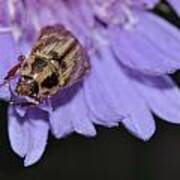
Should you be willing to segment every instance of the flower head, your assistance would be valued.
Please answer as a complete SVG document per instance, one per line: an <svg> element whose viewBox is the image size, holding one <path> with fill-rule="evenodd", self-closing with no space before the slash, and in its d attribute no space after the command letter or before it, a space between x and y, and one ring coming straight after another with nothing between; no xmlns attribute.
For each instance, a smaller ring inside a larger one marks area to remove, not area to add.
<svg viewBox="0 0 180 180"><path fill-rule="evenodd" d="M72 0L49 0L45 1L41 0L23 1L20 0L6 1L1 0L2 6L0 17L0 43L0 55L3 63L0 68L0 84L8 70L17 63L17 54L26 53L30 50L38 32L43 26L60 23L72 32L80 41L86 49L90 57L91 69L89 76L86 77L82 83L75 85L63 92L52 97L48 103L32 108L22 108L10 105L8 112L8 129L11 145L14 151L20 156L25 158L25 166L31 165L39 160L43 153L46 145L49 131L57 138L61 138L75 131L80 134L91 137L96 135L96 131L93 124L99 124L108 127L118 126L119 123L123 123L126 128L136 136L144 140L148 140L153 134L155 130L155 125L152 112L170 122L176 123L180 123L180 114L179 110L180 106L180 93L174 82L166 75L180 68L180 31L161 18L149 11L158 3L158 0L109 0L105 1L95 0L77 0L76 2ZM11 97L9 91L4 85L0 92L1 97L7 100Z"/></svg>

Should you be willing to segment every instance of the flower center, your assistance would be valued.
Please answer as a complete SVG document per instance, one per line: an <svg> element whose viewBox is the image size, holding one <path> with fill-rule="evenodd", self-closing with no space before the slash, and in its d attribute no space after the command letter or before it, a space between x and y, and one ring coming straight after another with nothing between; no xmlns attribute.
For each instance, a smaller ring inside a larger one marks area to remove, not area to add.
<svg viewBox="0 0 180 180"><path fill-rule="evenodd" d="M110 25L111 24L115 24L124 25L131 24L135 22L135 17L133 16L132 9L134 4L133 4L132 0L119 0L121 1L113 0L104 1L98 0L91 0L91 3L94 10L94 12L97 18L101 21Z"/></svg>
<svg viewBox="0 0 180 180"><path fill-rule="evenodd" d="M29 0L7 0L8 13L9 19L9 28L2 29L0 26L0 32L5 32L11 29L16 41L20 41L21 39L25 39L32 43L35 36L35 33L39 31L42 26L49 24L55 24L57 23L68 24L67 19L73 19L74 22L76 19L81 18L73 14L70 7L72 4L76 11L84 11L81 9L85 7L83 3L87 3L86 7L90 9L85 16L89 13L91 17L96 17L91 21L87 19L86 23L87 22L94 22L98 21L105 26L118 25L124 28L131 28L137 23L138 19L137 19L135 11L137 8L142 10L148 8L152 8L155 3L153 3L160 0L87 0L87 2L83 2L86 0L79 0L77 4L75 4L75 0ZM80 12L81 16L84 12L81 14Z"/></svg>

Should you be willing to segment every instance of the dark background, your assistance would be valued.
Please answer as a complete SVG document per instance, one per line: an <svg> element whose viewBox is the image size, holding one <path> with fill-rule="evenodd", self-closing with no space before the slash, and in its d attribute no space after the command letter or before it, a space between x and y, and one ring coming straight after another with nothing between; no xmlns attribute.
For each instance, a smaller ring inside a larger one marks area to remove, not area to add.
<svg viewBox="0 0 180 180"><path fill-rule="evenodd" d="M47 149L42 159L36 164L30 167L26 168L23 167L23 161L14 154L10 148L9 142L7 136L7 121L3 118L3 114L1 112L0 133L0 137L1 141L0 146L0 179L27 180L54 179L92 179L90 180L98 179L139 180L172 180L180 178L180 126L169 124L162 121L156 118L157 126L157 130L155 134L149 142L143 142L130 135L123 127L108 129L100 127L97 128L98 134L96 138L90 139L74 134L63 140L56 140L52 137L50 137Z"/></svg>
<svg viewBox="0 0 180 180"><path fill-rule="evenodd" d="M6 180L10 179L17 180L29 180L52 179L90 179L92 180L97 179L140 180L169 180L180 179L180 126L167 123L164 121L156 118L157 129L155 135L147 142L143 142L130 135L123 127L108 129L100 127L96 127L98 132L96 138L90 139L74 134L63 140L56 140L52 137L50 137L47 149L42 159L36 164L30 167L26 168L23 167L23 160L17 157L11 150L7 134L7 117L6 119L7 105L5 102L0 102L0 180ZM180 27L180 21L174 12L170 8L166 12L158 7L153 11L168 19L172 23ZM179 85L180 79L180 73L176 73L173 77Z"/></svg>

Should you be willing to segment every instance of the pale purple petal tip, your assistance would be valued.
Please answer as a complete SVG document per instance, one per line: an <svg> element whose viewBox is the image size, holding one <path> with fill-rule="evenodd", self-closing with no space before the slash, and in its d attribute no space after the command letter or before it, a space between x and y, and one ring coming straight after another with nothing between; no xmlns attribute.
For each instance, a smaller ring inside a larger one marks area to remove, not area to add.
<svg viewBox="0 0 180 180"><path fill-rule="evenodd" d="M145 106L141 106L140 108L138 104L139 109L136 109L136 111L130 113L128 118L128 115L127 118L123 119L122 122L127 129L134 135L139 138L145 141L149 140L152 136L154 134L155 130L156 129L154 120L152 115L149 109Z"/></svg>
<svg viewBox="0 0 180 180"><path fill-rule="evenodd" d="M29 140L29 136L28 131L27 122L22 119L21 118L16 115L18 114L16 114L13 106L10 106L8 112L9 119L8 122L8 132L11 146L14 152L20 156L20 157L24 157L26 155L28 142Z"/></svg>
<svg viewBox="0 0 180 180"><path fill-rule="evenodd" d="M90 118L90 113L87 106L85 102L84 95L81 89L75 97L74 97L72 102L71 103L70 107L74 116L73 123L74 128L77 133L87 136L91 137L96 135L96 131L91 119Z"/></svg>
<svg viewBox="0 0 180 180"><path fill-rule="evenodd" d="M46 122L47 117L44 113L36 110L30 111L29 112L28 117L23 118L25 119L19 117L12 106L9 107L9 113L8 111L9 117L8 130L10 141L11 146L15 153L16 153L21 157L25 157L24 164L26 166L32 165L40 159L45 149L47 142L49 126L47 120ZM34 113L33 115L31 114Z"/></svg>

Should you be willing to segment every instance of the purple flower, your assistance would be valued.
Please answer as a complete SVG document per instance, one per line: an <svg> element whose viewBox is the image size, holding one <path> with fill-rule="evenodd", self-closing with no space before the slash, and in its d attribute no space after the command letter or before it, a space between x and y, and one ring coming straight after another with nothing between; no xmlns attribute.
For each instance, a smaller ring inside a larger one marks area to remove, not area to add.
<svg viewBox="0 0 180 180"><path fill-rule="evenodd" d="M0 0L1 5L0 14L0 57L2 63L0 67L0 83L2 83L4 77L9 69L17 63L17 55L26 53L30 50L38 32L43 26L60 23L73 32L87 50L89 55L92 66L90 74L84 80L82 84L74 86L59 95L52 97L50 104L34 108L22 108L10 105L8 112L8 131L12 149L21 157L25 157L24 164L26 166L31 165L39 160L45 149L49 131L57 138L62 138L74 131L85 136L91 137L96 135L94 124L99 124L108 127L118 126L120 122L132 133L143 140L148 140L153 134L155 130L155 123L152 114L152 112L169 122L176 123L180 123L180 92L174 83L167 74L171 73L180 68L180 33L178 29L161 18L148 11L154 7L158 0L106 0L108 1L94 0L85 1L83 0L55 0L36 0L26 1L18 0L10 1ZM10 96L9 89L5 86L1 88L0 97L9 100ZM56 106L55 110L52 106Z"/></svg>
<svg viewBox="0 0 180 180"><path fill-rule="evenodd" d="M176 11L179 16L180 14L180 1L178 0L169 0L167 1L171 4L169 5L173 5L172 6Z"/></svg>

